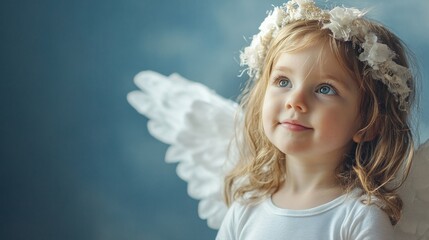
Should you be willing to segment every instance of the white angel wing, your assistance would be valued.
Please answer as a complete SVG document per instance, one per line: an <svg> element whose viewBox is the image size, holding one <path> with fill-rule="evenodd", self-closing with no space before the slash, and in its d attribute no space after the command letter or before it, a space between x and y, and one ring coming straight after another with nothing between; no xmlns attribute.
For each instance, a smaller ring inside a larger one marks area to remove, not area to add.
<svg viewBox="0 0 429 240"><path fill-rule="evenodd" d="M405 183L401 188L400 195L404 202L403 216L395 229L396 240L429 240L429 140L428 140L419 147L414 156L412 169Z"/></svg>
<svg viewBox="0 0 429 240"><path fill-rule="evenodd" d="M201 219L207 219L209 227L218 229L227 211L227 207L223 200L223 179L227 170L225 162L228 156L229 144L234 133L234 119L238 106L235 102L223 98L201 84L187 80L177 74L173 74L167 77L153 71L142 71L134 78L135 84L142 90L129 93L127 97L130 104L140 113L149 118L148 128L151 135L163 142L171 145L167 151L165 160L170 163L178 162L177 173L180 178L188 182L188 194L192 197L199 200L198 212Z"/></svg>

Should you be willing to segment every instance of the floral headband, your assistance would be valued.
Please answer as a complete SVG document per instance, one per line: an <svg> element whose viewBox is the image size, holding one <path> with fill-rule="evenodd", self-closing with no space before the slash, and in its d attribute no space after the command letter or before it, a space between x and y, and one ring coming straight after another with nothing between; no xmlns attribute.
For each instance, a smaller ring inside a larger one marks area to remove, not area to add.
<svg viewBox="0 0 429 240"><path fill-rule="evenodd" d="M279 7L275 7L268 15L259 27L260 32L253 36L250 46L246 47L240 56L241 66L248 66L244 71L254 80L259 78L265 58L272 41L277 35L280 29L290 23L305 20L313 20L324 21L324 28L330 29L335 39L346 41L352 41L354 45L360 46L363 50L357 58L366 64L370 67L370 73L374 79L380 80L387 86L389 91L394 95L399 104L399 109L403 110L407 109L408 104L407 99L411 91L408 85L408 81L412 78L411 71L407 68L394 62L393 59L397 55L385 44L377 42L378 37L364 26L356 21L364 16L365 12L352 8L336 7L329 11L318 8L313 0L291 0ZM360 39L366 39L363 43Z"/></svg>

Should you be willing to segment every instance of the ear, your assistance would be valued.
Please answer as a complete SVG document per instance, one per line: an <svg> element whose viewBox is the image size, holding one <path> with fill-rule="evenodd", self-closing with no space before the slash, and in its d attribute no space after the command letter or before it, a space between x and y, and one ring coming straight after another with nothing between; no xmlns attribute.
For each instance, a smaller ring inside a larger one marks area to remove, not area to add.
<svg viewBox="0 0 429 240"><path fill-rule="evenodd" d="M379 132L379 125L377 120L375 123L369 126L367 126L357 131L352 138L354 142L358 143L371 141L378 136Z"/></svg>

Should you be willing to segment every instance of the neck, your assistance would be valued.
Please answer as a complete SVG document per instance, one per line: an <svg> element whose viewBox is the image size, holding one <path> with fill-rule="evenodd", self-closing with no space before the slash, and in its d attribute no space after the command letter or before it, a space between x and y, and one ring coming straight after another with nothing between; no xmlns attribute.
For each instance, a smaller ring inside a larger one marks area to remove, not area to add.
<svg viewBox="0 0 429 240"><path fill-rule="evenodd" d="M326 161L322 159L314 161L307 161L300 158L295 158L291 156L288 156L286 162L286 168L287 170L285 178L285 183L283 187L287 190L293 193L302 193L319 190L337 188L339 185L337 181L336 176L337 161Z"/></svg>
<svg viewBox="0 0 429 240"><path fill-rule="evenodd" d="M307 161L303 159L287 156L286 165L287 170L284 183L280 187L272 196L273 203L280 207L290 209L306 209L326 203L338 197L343 193L342 189L338 183L335 173L338 161L324 161L327 159L317 159L317 161Z"/></svg>

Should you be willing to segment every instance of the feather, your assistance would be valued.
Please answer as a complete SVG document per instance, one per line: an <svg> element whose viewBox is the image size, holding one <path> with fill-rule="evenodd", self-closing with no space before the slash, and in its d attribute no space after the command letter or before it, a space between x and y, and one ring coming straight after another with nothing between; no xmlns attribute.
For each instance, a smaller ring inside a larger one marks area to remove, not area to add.
<svg viewBox="0 0 429 240"><path fill-rule="evenodd" d="M234 119L238 106L235 102L222 98L213 91L201 84L189 81L177 74L173 74L167 77L152 71L144 71L135 76L135 83L141 90L130 92L127 97L130 104L140 113L148 118L148 129L151 135L161 141L170 145L166 153L165 160L169 163L178 163L176 171L178 176L188 183L188 194L199 201L198 212L200 218L207 219L208 226L215 229L219 228L228 208L223 200L223 179L227 170L225 163L229 156L228 148L234 132Z"/></svg>

